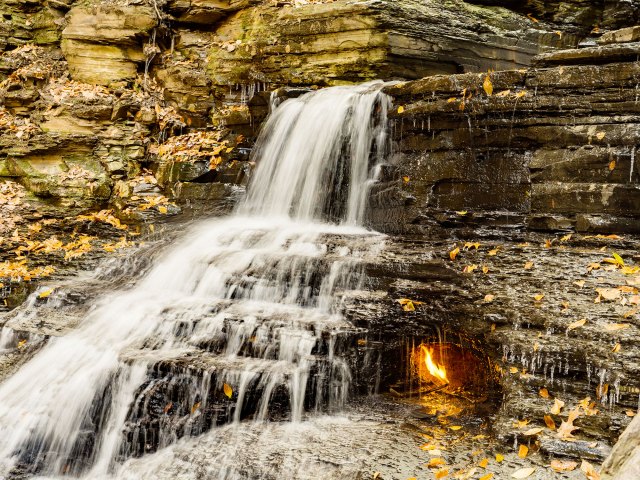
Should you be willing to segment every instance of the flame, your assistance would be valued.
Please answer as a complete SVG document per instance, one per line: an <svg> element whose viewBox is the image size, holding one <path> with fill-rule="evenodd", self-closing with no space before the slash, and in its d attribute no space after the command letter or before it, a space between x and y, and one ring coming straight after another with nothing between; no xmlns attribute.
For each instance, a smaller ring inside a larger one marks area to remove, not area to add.
<svg viewBox="0 0 640 480"><path fill-rule="evenodd" d="M425 357L425 364L428 370L431 375L444 381L448 381L446 369L443 365L439 365L433 361L431 354L431 350L426 347L427 346L422 345L421 347L424 353Z"/></svg>

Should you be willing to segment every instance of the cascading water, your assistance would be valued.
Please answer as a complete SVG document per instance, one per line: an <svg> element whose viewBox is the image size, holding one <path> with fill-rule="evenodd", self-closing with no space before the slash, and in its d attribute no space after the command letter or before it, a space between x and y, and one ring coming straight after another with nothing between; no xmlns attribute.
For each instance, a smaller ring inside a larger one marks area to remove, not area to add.
<svg viewBox="0 0 640 480"><path fill-rule="evenodd" d="M382 82L353 87L335 87L286 101L275 110L264 127L254 157L258 164L246 199L231 218L202 221L164 255L133 288L102 297L71 332L51 339L34 357L0 385L0 478L78 476L88 478L153 478L122 466L124 460L171 444L181 437L199 434L217 424L232 423L219 431L241 432L245 427L240 421L251 416L257 423L274 417L300 422L306 410L339 409L349 394L351 371L342 355L345 336L355 328L339 313L342 294L359 287L362 275L358 265L374 259L381 246L381 237L360 227L366 203L368 185L374 180L375 165L383 158L387 144L386 117L389 101L381 92ZM217 457L206 478L258 478L259 472L242 473L232 458ZM3 338L13 338L11 332L3 331Z"/></svg>

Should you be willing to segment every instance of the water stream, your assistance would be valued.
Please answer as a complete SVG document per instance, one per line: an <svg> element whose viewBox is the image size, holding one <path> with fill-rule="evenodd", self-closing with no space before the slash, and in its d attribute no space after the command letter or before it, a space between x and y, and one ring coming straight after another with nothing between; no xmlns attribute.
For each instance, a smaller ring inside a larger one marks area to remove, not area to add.
<svg viewBox="0 0 640 480"><path fill-rule="evenodd" d="M0 385L0 478L159 478L153 466L161 464L172 447L180 438L206 433L204 443L221 438L202 472L184 478L290 478L270 465L262 471L243 471L241 464L252 434L267 432L255 442L273 444L309 434L316 422L340 429L341 418L321 416L341 411L351 392L351 368L343 356L355 327L340 313L342 296L361 287L363 263L375 261L384 237L361 227L368 189L387 150L386 114L390 101L381 92L382 82L354 87L338 87L315 92L281 103L269 118L258 141L254 156L257 166L245 200L230 218L203 220L188 231L165 252L135 285L102 296L74 321L79 325L64 336L52 337L36 355ZM300 469L307 468L308 478L321 478L312 463L289 470L292 478L307 478ZM13 338L11 331L2 331L3 340ZM12 316L27 314L19 309Z"/></svg>

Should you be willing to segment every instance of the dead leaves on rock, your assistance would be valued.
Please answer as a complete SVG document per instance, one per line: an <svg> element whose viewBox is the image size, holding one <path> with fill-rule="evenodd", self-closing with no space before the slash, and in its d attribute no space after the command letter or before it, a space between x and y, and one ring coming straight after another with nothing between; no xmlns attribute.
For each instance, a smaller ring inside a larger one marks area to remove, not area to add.
<svg viewBox="0 0 640 480"><path fill-rule="evenodd" d="M550 464L551 469L558 473L570 472L576 469L578 465L577 462L565 460L552 460Z"/></svg>

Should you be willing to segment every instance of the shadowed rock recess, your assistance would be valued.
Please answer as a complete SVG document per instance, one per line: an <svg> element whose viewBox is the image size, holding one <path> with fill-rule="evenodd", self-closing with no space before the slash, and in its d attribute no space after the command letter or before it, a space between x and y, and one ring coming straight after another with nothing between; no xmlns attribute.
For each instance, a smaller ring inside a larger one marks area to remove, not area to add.
<svg viewBox="0 0 640 480"><path fill-rule="evenodd" d="M640 478L639 432L640 370L639 332L640 157L640 1L352 0L4 0L0 12L0 262L34 258L33 243L19 251L21 236L35 220L68 217L61 237L87 233L114 241L120 232L182 212L166 230L180 230L189 212L228 212L241 197L259 159L251 155L263 121L277 105L320 88L382 80L388 98L389 151L378 145L370 166L383 157L367 195L366 226L386 235L363 241L385 245L357 262L362 284L341 292L340 306L349 325L332 347L320 343L313 355L334 349L354 372L352 393L388 392L404 374L407 344L446 338L477 353L490 371L483 385L493 409L485 416L492 436L517 453L519 444L528 444L538 466L546 468L552 459L583 459L602 466L602 478L625 480ZM130 407L125 458L156 451L170 431L172 441L256 412L233 412L227 396L211 388L205 400L192 394L202 378L184 372L207 372L211 367L201 357L184 355L154 363L142 403ZM0 380L6 377L44 345L49 336L62 335L76 327L44 305L41 316L23 315L9 322L1 316ZM37 275L1 275L0 296L9 312L37 287ZM348 249L350 239L331 232L321 239L330 256ZM76 215L105 209L103 229L77 226ZM91 292L61 300L80 319L78 304L107 287L71 285ZM557 434L548 425L560 425L583 402L571 439ZM93 453L84 451L74 457L71 474L81 472ZM132 269L146 270L152 254L122 273L118 281L138 276ZM212 409L196 421L186 420L204 400ZM331 395L329 386L318 397L302 398L305 409ZM160 244L170 242L174 234L162 233L148 238ZM197 352L222 350L222 345L197 344ZM331 267L324 259L312 268L327 275ZM277 390L274 403L287 404L286 394ZM565 408L551 412L555 397L565 402ZM114 288L115 283L100 277L95 282ZM316 377L329 367L320 365L312 372ZM524 432L533 427L545 429L531 436ZM400 299L414 299L413 311ZM330 187L342 198L341 184ZM373 108L377 120L384 103Z"/></svg>

